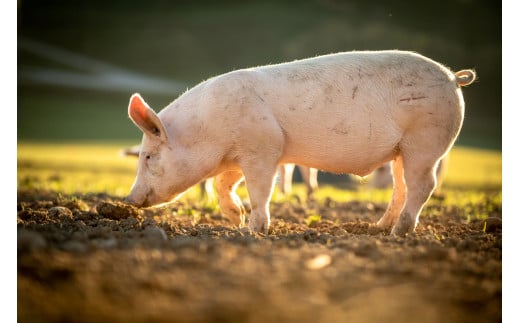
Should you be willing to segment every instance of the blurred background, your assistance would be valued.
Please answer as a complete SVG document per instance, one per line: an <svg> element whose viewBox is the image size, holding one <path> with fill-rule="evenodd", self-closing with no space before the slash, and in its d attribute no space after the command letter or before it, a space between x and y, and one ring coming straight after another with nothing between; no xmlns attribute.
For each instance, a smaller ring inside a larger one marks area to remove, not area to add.
<svg viewBox="0 0 520 323"><path fill-rule="evenodd" d="M127 105L131 93L139 92L155 110L159 111L185 90L210 77L236 69L287 61L340 51L394 49L416 51L448 66L454 71L465 68L476 68L478 81L465 89L466 117L457 145L500 150L502 129L501 2L492 0L411 1L323 0L295 1L161 1L95 0L83 1L19 0L18 5L18 47L17 136L19 142L92 142L109 141L140 142L141 134L127 116Z"/></svg>

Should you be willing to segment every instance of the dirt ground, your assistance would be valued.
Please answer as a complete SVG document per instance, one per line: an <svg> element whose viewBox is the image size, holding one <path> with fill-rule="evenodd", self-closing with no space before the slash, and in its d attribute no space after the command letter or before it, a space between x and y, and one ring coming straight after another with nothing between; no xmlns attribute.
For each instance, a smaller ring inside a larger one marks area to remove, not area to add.
<svg viewBox="0 0 520 323"><path fill-rule="evenodd" d="M502 318L502 205L486 205L489 219L468 221L466 210L443 205L442 199L432 201L424 210L415 234L407 237L393 237L373 226L387 205L353 201L342 204L331 200L318 204L313 202L303 205L296 202L271 203L272 225L268 236L240 231L214 209L177 204L157 209L139 210L119 205L120 199L102 194L67 196L53 192L18 191L17 299L18 322L422 322L500 322ZM321 219L309 221L309 210L321 215Z"/></svg>

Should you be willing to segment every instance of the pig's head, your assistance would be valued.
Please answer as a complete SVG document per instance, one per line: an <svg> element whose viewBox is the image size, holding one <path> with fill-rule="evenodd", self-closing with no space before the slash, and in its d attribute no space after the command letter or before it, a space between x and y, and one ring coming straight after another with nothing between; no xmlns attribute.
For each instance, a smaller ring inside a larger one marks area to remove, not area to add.
<svg viewBox="0 0 520 323"><path fill-rule="evenodd" d="M181 174L186 171L186 161L183 157L183 153L175 149L166 129L158 115L149 107L139 94L134 94L130 99L128 111L130 119L143 131L143 138L140 148L137 175L130 193L124 201L139 207L144 207L156 205L169 202L173 200L186 190L191 185L196 183L186 183L186 174Z"/></svg>

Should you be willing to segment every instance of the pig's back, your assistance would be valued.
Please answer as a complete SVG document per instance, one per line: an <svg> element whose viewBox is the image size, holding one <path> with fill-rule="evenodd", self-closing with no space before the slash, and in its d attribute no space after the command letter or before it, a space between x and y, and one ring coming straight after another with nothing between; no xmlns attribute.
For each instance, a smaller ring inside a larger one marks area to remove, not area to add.
<svg viewBox="0 0 520 323"><path fill-rule="evenodd" d="M252 69L258 72L260 81L256 91L261 98L272 111L284 132L285 142L283 161L306 165L336 172L347 172L362 175L367 174L384 161L391 160L397 152L399 142L410 123L421 117L428 117L428 110L438 98L445 95L446 87L455 89L451 72L437 63L413 53L393 51L382 52L354 52L323 56L312 59Z"/></svg>
<svg viewBox="0 0 520 323"><path fill-rule="evenodd" d="M240 139L252 137L250 129L264 127L271 129L273 121L279 126L284 137L283 152L280 162L285 163L289 162L334 172L341 172L365 175L383 163L392 159L398 152L399 143L408 128L419 121L440 123L460 112L457 103L459 99L453 75L448 69L429 59L414 53L397 51L380 51L376 52L351 52L328 55L286 63L233 71L207 80L186 93L172 104L187 112L174 120L177 128L207 129L208 135L222 145L232 142L233 148ZM454 108L443 102L451 102Z"/></svg>

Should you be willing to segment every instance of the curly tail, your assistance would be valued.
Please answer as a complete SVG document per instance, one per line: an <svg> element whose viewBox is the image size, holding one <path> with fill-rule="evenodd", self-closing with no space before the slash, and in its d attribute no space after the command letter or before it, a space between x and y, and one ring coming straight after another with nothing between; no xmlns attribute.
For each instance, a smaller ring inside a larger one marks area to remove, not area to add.
<svg viewBox="0 0 520 323"><path fill-rule="evenodd" d="M465 69L467 70L462 70L457 72L454 74L456 78L457 86L461 87L462 86L467 86L473 83L476 79L476 72L473 70Z"/></svg>

